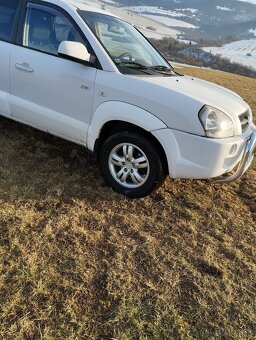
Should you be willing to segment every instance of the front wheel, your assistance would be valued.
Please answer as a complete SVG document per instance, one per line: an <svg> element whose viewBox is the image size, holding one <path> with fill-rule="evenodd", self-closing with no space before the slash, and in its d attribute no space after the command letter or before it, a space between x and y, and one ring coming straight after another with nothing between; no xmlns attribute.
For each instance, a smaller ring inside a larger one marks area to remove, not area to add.
<svg viewBox="0 0 256 340"><path fill-rule="evenodd" d="M99 161L102 174L108 184L116 191L129 197L136 198L146 196L156 189L163 183L165 176L161 159L155 145L142 135L138 133L126 131L122 131L110 136L103 144L100 149L99 156Z"/></svg>

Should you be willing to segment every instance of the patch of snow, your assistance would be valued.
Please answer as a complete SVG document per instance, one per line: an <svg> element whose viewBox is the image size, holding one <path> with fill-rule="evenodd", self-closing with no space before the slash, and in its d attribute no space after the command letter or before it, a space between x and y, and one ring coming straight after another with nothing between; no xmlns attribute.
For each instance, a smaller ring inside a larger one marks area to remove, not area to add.
<svg viewBox="0 0 256 340"><path fill-rule="evenodd" d="M191 65L189 64L180 63L169 61L169 62L175 69L178 68L182 68L187 67L191 68L202 69L216 71L209 67L204 67Z"/></svg>
<svg viewBox="0 0 256 340"><path fill-rule="evenodd" d="M178 10L181 11L187 11L192 13L195 14L198 12L198 9L188 8L184 8L186 9L177 9L178 12Z"/></svg>
<svg viewBox="0 0 256 340"><path fill-rule="evenodd" d="M117 5L117 2L116 1L108 0L104 0L103 3L114 4L112 5Z"/></svg>
<svg viewBox="0 0 256 340"><path fill-rule="evenodd" d="M176 39L180 42L186 44L190 44L191 42L191 45L197 45L197 42L196 42L189 40L184 39L184 41L182 38L178 38L180 39Z"/></svg>
<svg viewBox="0 0 256 340"><path fill-rule="evenodd" d="M173 31L166 34L161 32L153 31L144 27L142 27L136 26L137 28L142 34L148 38L151 38L159 40L160 39L167 37L171 37L175 38L181 33L177 31L175 33L174 29Z"/></svg>
<svg viewBox="0 0 256 340"><path fill-rule="evenodd" d="M256 70L256 39L252 39L250 40L246 40L238 41L223 45L222 47L206 47L202 49L204 50L211 53L215 55L219 55L223 57L228 58L231 62L235 62L241 64L245 66L250 67Z"/></svg>
<svg viewBox="0 0 256 340"><path fill-rule="evenodd" d="M198 27L184 21L179 20L164 16L153 15L149 15L143 14L143 16L149 18L153 20L155 20L168 26L175 27L194 28L192 29L198 28Z"/></svg>
<svg viewBox="0 0 256 340"><path fill-rule="evenodd" d="M161 39L165 37L172 37L176 39L181 33L181 32L155 20L146 17L136 13L125 10L122 8L113 7L109 7L106 9L110 12L126 21L131 23L137 27L146 37L150 38Z"/></svg>
<svg viewBox="0 0 256 340"><path fill-rule="evenodd" d="M256 0L236 0L239 1L250 3L256 5Z"/></svg>
<svg viewBox="0 0 256 340"><path fill-rule="evenodd" d="M151 6L130 6L126 7L123 7L123 10L124 9L138 13L157 14L165 15L167 16L180 17L185 16L185 14L175 11L169 10L165 10L161 7Z"/></svg>
<svg viewBox="0 0 256 340"><path fill-rule="evenodd" d="M234 16L234 20L242 22L244 22L248 21L248 16L245 14L238 14Z"/></svg>
<svg viewBox="0 0 256 340"><path fill-rule="evenodd" d="M227 11L233 11L233 10L227 7L216 6L216 7L218 10Z"/></svg>
<svg viewBox="0 0 256 340"><path fill-rule="evenodd" d="M249 33L255 34L253 35L256 36L256 28L254 29L249 29Z"/></svg>
<svg viewBox="0 0 256 340"><path fill-rule="evenodd" d="M99 1L95 0L96 1L91 0L88 0L84 1L79 1L85 4L86 5L92 6L97 8L101 8L103 4Z"/></svg>

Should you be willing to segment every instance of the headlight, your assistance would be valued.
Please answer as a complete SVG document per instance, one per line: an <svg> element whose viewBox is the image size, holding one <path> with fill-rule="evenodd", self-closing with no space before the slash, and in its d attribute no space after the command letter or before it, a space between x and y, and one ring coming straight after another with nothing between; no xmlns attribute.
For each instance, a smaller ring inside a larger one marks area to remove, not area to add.
<svg viewBox="0 0 256 340"><path fill-rule="evenodd" d="M199 113L199 118L202 124L207 136L213 138L224 138L231 137L235 135L235 127L233 122L230 117L221 111L213 107L207 105L203 107Z"/></svg>

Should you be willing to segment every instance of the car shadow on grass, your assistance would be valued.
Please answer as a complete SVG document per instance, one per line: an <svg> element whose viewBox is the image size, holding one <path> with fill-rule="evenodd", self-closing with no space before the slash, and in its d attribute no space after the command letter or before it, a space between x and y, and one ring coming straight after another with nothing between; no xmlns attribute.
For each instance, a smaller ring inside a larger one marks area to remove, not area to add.
<svg viewBox="0 0 256 340"><path fill-rule="evenodd" d="M50 196L57 196L63 200L78 199L85 199L92 200L99 199L105 195L111 195L111 199L118 199L118 195L114 194L112 190L105 184L100 172L96 155L91 152L84 147L49 134L2 117L0 117L0 173L1 177L0 184L0 198L5 200L14 199L43 199Z"/></svg>

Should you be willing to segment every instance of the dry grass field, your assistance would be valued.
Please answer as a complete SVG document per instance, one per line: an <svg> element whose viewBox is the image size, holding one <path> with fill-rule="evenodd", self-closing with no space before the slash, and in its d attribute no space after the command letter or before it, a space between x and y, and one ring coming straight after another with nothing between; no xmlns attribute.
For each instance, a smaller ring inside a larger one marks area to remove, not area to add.
<svg viewBox="0 0 256 340"><path fill-rule="evenodd" d="M256 271L255 256L256 234L256 162L242 179L230 185L211 185L203 181L173 180L168 179L163 187L149 197L135 200L127 199L115 193L105 185L99 171L95 156L81 147L0 117L0 339L215 339L256 339ZM256 110L256 80L222 72L186 68L179 71L224 85L239 93Z"/></svg>

